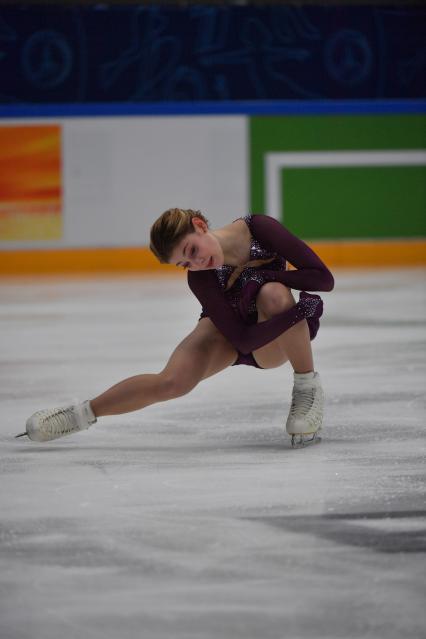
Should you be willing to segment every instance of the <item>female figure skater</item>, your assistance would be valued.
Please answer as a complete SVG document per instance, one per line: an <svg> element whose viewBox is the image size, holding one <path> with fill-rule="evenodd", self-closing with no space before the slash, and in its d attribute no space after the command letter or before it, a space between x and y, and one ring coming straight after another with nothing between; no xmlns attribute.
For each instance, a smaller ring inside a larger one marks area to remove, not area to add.
<svg viewBox="0 0 426 639"><path fill-rule="evenodd" d="M321 297L302 292L296 304L290 289L316 291L331 291L334 285L333 276L316 254L302 241L293 235L274 219L264 215L250 215L216 230L211 230L205 217L197 210L169 209L152 225L150 248L161 262L175 264L188 270L188 285L202 304L201 316L195 328L177 347L162 371L155 374L141 374L122 381L94 399L75 405L39 411L28 419L25 434L32 440L43 442L89 428L99 417L135 411L157 402L173 399L188 393L201 381L232 365L245 364L261 369L277 367L289 361L294 371L294 384L291 407L286 426L293 445L303 445L315 440L323 419L323 395L319 374L314 371L311 341L316 335L322 310ZM287 259L296 270L286 270Z"/></svg>

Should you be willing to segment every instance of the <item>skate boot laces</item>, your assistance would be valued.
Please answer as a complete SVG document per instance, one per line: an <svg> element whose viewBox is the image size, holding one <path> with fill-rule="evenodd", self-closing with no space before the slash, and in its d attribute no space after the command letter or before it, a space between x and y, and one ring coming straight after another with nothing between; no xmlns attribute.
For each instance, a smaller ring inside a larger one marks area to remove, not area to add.
<svg viewBox="0 0 426 639"><path fill-rule="evenodd" d="M39 429L47 436L51 438L55 438L81 430L77 417L72 407L66 407L64 408L60 408L47 410L40 416Z"/></svg>
<svg viewBox="0 0 426 639"><path fill-rule="evenodd" d="M303 417L307 416L309 412L312 408L314 404L316 387L310 387L306 388L293 388L292 402L290 410L290 417L295 418Z"/></svg>
<svg viewBox="0 0 426 639"><path fill-rule="evenodd" d="M90 402L87 400L81 404L72 405L49 409L44 409L33 414L26 422L26 431L16 436L19 438L27 435L33 441L44 442L83 430L87 429L98 420L91 409Z"/></svg>
<svg viewBox="0 0 426 639"><path fill-rule="evenodd" d="M322 425L323 417L323 413L324 395L319 376L316 372L312 379L299 380L295 379L295 383L292 394L292 401L286 425L287 434L291 435L293 447L302 447L309 443L316 441L321 441L318 435Z"/></svg>

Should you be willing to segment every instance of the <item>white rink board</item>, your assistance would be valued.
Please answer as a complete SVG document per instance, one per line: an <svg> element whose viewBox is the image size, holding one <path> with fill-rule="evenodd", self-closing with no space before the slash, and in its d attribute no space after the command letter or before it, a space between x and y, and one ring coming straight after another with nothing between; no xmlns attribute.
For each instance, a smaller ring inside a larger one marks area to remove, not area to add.
<svg viewBox="0 0 426 639"><path fill-rule="evenodd" d="M243 116L208 116L146 117L137 117L44 119L40 120L4 120L1 124L62 124L63 206L64 235L60 241L44 241L0 242L0 248L136 246L149 244L149 230L153 221L167 208L176 207L199 209L206 213L214 228L248 213L247 139L247 119Z"/></svg>
<svg viewBox="0 0 426 639"><path fill-rule="evenodd" d="M325 315L313 349L326 394L326 418L322 443L303 450L292 450L283 428L291 397L291 369L287 366L265 372L244 366L234 367L201 383L190 395L131 414L101 419L89 431L42 445L14 437L34 410L92 396L126 376L160 370L175 344L194 327L200 308L182 279L13 280L0 282L0 408L0 635L1 639L415 639L424 637L426 524L425 501L425 271L382 271L336 272L336 289L324 295Z"/></svg>

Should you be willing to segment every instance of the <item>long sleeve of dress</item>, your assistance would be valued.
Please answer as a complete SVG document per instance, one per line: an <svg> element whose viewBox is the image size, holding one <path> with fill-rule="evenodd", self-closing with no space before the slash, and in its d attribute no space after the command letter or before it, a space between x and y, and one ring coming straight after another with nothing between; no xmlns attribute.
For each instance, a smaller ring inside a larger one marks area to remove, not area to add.
<svg viewBox="0 0 426 639"><path fill-rule="evenodd" d="M248 325L239 317L223 294L213 270L188 272L188 283L191 290L199 300L208 316L217 328L240 353L247 354L265 345L308 316L310 312L316 312L319 318L322 312L322 303L319 296L304 295L310 299L306 305L301 301L289 310L277 315L270 319L256 324Z"/></svg>
<svg viewBox="0 0 426 639"><path fill-rule="evenodd" d="M314 316L318 319L322 312L322 302L319 297L301 293L301 299L294 307L263 322L252 324L245 323L225 297L213 270L188 272L188 281L190 288L200 302L206 315L210 318L218 329L238 351L247 354L265 345L303 319ZM268 216L256 215L251 217L251 231L255 239L268 250L287 259L298 270L292 271L262 271L270 276L268 281L278 281L293 289L316 291L330 291L334 284L333 276L317 255L301 240L293 235L276 220Z"/></svg>
<svg viewBox="0 0 426 639"><path fill-rule="evenodd" d="M308 291L331 291L334 286L334 280L332 274L318 256L301 240L292 234L275 219L264 215L253 215L251 225L252 234L262 246L279 255L292 264L298 270L280 271L274 273L274 280L280 282L292 289Z"/></svg>

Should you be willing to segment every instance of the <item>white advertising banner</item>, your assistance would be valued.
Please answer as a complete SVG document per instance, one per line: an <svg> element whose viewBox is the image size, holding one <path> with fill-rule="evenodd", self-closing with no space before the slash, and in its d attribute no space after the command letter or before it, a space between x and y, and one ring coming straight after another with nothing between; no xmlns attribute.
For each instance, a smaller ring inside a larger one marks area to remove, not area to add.
<svg viewBox="0 0 426 639"><path fill-rule="evenodd" d="M149 244L149 230L153 221L167 208L174 207L201 209L215 228L248 212L248 179L247 118L243 116L196 116L138 117L44 119L39 121L3 121L2 126L45 126L49 124L60 125L61 132L62 233L59 238L17 240L0 238L0 249L27 248L124 246L143 246Z"/></svg>

